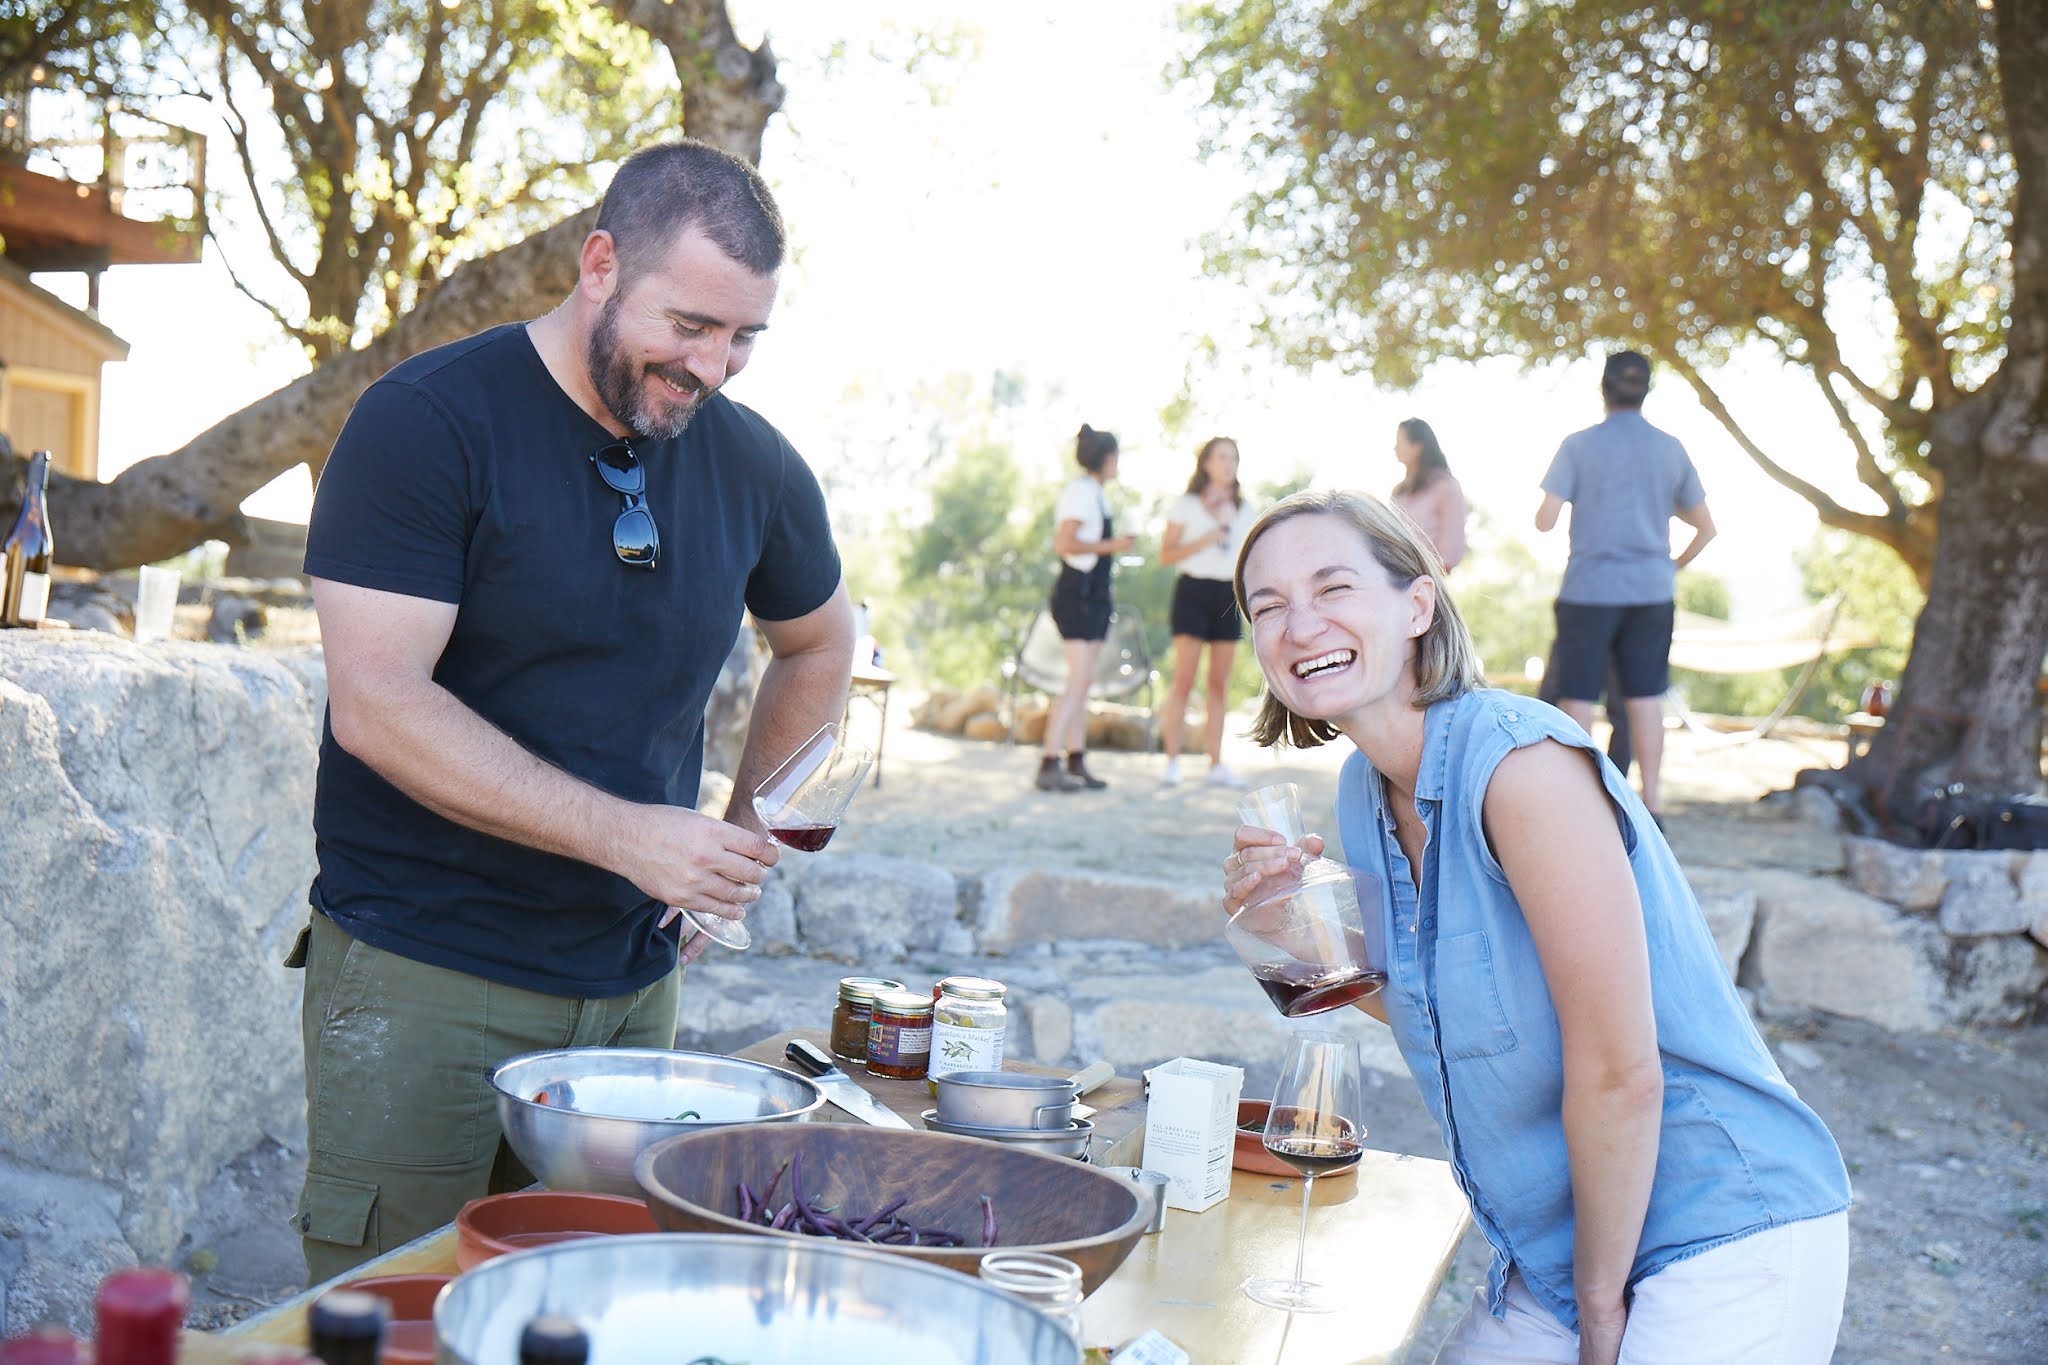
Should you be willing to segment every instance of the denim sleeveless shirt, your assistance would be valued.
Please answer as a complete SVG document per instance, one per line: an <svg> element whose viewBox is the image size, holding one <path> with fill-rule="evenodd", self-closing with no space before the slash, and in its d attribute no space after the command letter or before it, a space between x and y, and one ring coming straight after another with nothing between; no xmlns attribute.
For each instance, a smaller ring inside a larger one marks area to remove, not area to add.
<svg viewBox="0 0 2048 1365"><path fill-rule="evenodd" d="M1447 1146L1454 1175L1495 1255L1488 1279L1492 1312L1504 1315L1507 1272L1518 1269L1532 1294L1569 1330L1578 1326L1573 1276L1574 1214L1562 1110L1563 1066L1559 1024L1526 921L1482 830L1482 803L1496 767L1512 751L1550 739L1594 755L1620 827L1643 910L1665 1093L1654 1181L1629 1286L1671 1263L1764 1229L1839 1212L1849 1204L1848 1176L1831 1134L1785 1080L1737 996L1689 884L1633 790L1568 717L1545 703L1486 689L1433 704L1428 709L1415 804L1427 833L1419 890L1396 839L1383 783L1360 753L1342 769L1336 812L1347 861L1382 877L1389 980L1380 994L1394 1037Z"/></svg>

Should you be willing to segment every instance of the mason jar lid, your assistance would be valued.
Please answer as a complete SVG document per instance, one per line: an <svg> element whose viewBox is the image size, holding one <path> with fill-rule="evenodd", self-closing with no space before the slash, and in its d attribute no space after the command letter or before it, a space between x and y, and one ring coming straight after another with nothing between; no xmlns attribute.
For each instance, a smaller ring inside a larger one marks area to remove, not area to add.
<svg viewBox="0 0 2048 1365"><path fill-rule="evenodd" d="M924 995L904 989L900 990L882 990L873 997L873 1010L893 1015L911 1017L927 1016L932 1013L934 1001Z"/></svg>
<svg viewBox="0 0 2048 1365"><path fill-rule="evenodd" d="M877 994L885 991L903 991L907 989L904 983L888 979L855 976L840 979L838 991L839 999L852 1003L870 1003Z"/></svg>
<svg viewBox="0 0 2048 1365"><path fill-rule="evenodd" d="M1003 983L990 979L966 976L947 977L939 983L940 990L945 994L965 999L1000 1000L1005 996L1007 988Z"/></svg>

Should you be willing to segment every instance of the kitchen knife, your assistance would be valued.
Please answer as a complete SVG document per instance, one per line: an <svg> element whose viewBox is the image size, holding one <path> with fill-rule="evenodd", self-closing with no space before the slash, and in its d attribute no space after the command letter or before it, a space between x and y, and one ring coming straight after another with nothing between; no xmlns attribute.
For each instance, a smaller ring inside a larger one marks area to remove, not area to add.
<svg viewBox="0 0 2048 1365"><path fill-rule="evenodd" d="M836 1065L830 1056L814 1044L802 1039L794 1039L786 1046L785 1056L799 1071L813 1079L829 1101L847 1113L873 1126L913 1130L910 1123L875 1099Z"/></svg>
<svg viewBox="0 0 2048 1365"><path fill-rule="evenodd" d="M1115 1069L1105 1061L1098 1061L1070 1077L1070 1084L1074 1085L1077 1098L1115 1078ZM1070 1111L1072 1117L1076 1119L1089 1119L1097 1112L1092 1107L1076 1102Z"/></svg>

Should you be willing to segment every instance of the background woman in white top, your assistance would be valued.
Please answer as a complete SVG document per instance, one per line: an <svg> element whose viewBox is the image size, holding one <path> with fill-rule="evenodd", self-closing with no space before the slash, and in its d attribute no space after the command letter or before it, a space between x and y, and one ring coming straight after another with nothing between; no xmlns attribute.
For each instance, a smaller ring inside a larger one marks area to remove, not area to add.
<svg viewBox="0 0 2048 1365"><path fill-rule="evenodd" d="M1185 728L1185 711L1205 644L1208 654L1204 747L1210 760L1207 782L1233 787L1245 785L1221 760L1228 682L1243 622L1232 591L1236 551L1251 517L1238 480L1239 450L1232 438L1214 437L1201 446L1187 491L1170 506L1160 552L1161 563L1179 566L1170 615L1174 652L1173 679L1165 710L1164 740L1167 763L1161 782L1168 787L1180 782L1179 760Z"/></svg>
<svg viewBox="0 0 2048 1365"><path fill-rule="evenodd" d="M1421 529L1447 571L1456 567L1465 555L1467 504L1460 485L1452 475L1433 429L1418 417L1398 423L1393 451L1405 470L1405 477L1392 492L1391 501Z"/></svg>
<svg viewBox="0 0 2048 1365"><path fill-rule="evenodd" d="M1050 611L1066 647L1067 683L1048 715L1036 787L1050 792L1106 787L1085 766L1086 697L1113 612L1110 580L1113 557L1135 545L1134 536L1116 536L1104 489L1117 473L1118 445L1115 435L1083 425L1076 438L1076 460L1084 472L1064 488L1056 505L1054 547L1063 562L1051 595Z"/></svg>

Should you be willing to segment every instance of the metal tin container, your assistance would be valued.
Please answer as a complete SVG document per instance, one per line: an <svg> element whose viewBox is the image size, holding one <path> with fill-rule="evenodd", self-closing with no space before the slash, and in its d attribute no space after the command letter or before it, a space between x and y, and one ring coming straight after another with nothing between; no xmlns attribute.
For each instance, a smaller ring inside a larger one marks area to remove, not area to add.
<svg viewBox="0 0 2048 1365"><path fill-rule="evenodd" d="M1071 1121L1075 1090L1070 1079L990 1070L956 1072L940 1076L937 1082L937 1114L948 1123L993 1128L1052 1130L1065 1129Z"/></svg>
<svg viewBox="0 0 2048 1365"><path fill-rule="evenodd" d="M1058 1323L1040 1311L969 1275L872 1250L829 1241L730 1234L616 1236L546 1247L492 1260L459 1278L442 1293L433 1316L441 1365L483 1365L516 1360L521 1330L542 1311L572 1318L589 1333L593 1361L677 1361L705 1356L734 1361L829 1361L860 1365L916 1361L1015 1362L1019 1365L1080 1365L1081 1349Z"/></svg>
<svg viewBox="0 0 2048 1365"><path fill-rule="evenodd" d="M936 1109L924 1111L921 1116L927 1128L939 1132L1000 1142L1048 1155L1060 1155L1088 1161L1095 1126L1087 1120L1071 1120L1067 1127L1057 1130L984 1126L952 1123L942 1119Z"/></svg>

